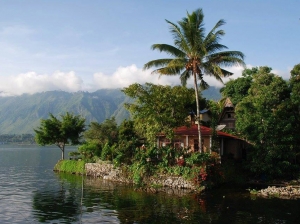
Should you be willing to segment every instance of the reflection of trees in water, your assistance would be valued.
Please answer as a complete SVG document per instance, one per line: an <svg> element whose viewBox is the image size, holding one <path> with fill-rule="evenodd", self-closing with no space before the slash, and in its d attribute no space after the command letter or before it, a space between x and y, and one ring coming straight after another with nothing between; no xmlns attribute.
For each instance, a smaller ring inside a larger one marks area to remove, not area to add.
<svg viewBox="0 0 300 224"><path fill-rule="evenodd" d="M91 179L84 177L84 182L82 209L85 219L89 217L88 213L100 223L104 215L106 219L110 217L118 218L121 223L230 223L257 223L260 219L265 223L278 223L282 220L291 221L296 224L300 217L299 210L299 201L268 199L261 199L251 200L249 196L244 190L240 192L235 189L214 189L201 194L188 194L179 196L163 193L153 194L139 191L135 191L133 187L118 183L97 179ZM40 190L34 193L33 200L34 216L41 222L58 221L68 223L80 222L81 202L81 195L82 177L68 174L57 174L60 184L54 189L47 190L47 189ZM292 216L280 210L289 211Z"/></svg>
<svg viewBox="0 0 300 224"><path fill-rule="evenodd" d="M180 196L168 195L163 193L153 194L142 192L134 191L133 188L124 187L120 187L110 191L102 191L98 189L98 191L92 190L85 194L83 203L89 212L93 212L97 209L104 209L115 210L117 216L121 223L172 223L193 222L197 223L200 216L205 216L206 214L201 212L198 202L193 196L189 195L178 197Z"/></svg>
<svg viewBox="0 0 300 224"><path fill-rule="evenodd" d="M59 186L54 186L50 190L49 187L44 189L40 189L33 194L33 204L34 214L35 218L42 222L62 220L67 223L71 223L78 220L79 215L81 211L80 202L81 195L80 188L76 187L76 182L73 181L69 182L67 180L64 176L61 181Z"/></svg>

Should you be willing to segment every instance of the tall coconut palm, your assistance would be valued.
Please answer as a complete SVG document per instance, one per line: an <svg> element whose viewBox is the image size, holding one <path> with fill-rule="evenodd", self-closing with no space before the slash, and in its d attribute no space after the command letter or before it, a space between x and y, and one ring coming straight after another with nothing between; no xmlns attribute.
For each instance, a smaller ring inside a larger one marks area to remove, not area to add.
<svg viewBox="0 0 300 224"><path fill-rule="evenodd" d="M208 88L208 84L203 79L204 75L212 76L222 82L222 78L234 74L220 67L239 65L245 66L244 60L244 54L239 51L222 51L223 49L227 49L227 47L219 43L221 37L226 33L218 28L225 24L225 20L219 20L210 32L205 37L205 32L203 20L204 16L202 9L198 9L190 14L187 11L187 16L177 23L178 25L167 20L166 21L170 26L170 31L173 36L175 46L167 44L155 44L151 46L152 50L159 50L160 52L164 52L172 56L172 58L159 59L150 61L144 65L144 69L148 69L152 67L160 67L152 72L161 75L180 75L181 84L186 85L188 79L192 77L193 79L196 99L199 141L199 151L202 152L201 135L201 128L199 118L199 113L200 109L199 102L199 97L198 82L201 89Z"/></svg>

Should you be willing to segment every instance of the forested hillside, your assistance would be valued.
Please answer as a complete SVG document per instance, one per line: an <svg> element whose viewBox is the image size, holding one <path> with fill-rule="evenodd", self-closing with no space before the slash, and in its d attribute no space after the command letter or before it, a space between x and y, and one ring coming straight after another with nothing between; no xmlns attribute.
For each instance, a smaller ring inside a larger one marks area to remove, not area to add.
<svg viewBox="0 0 300 224"><path fill-rule="evenodd" d="M114 116L119 125L125 118L129 118L129 113L123 106L124 103L131 100L119 89L102 89L92 93L88 92L82 92L70 93L62 91L53 91L38 93L32 95L24 94L20 96L0 97L0 135L7 134L34 134L33 129L39 125L41 118L48 118L50 112L56 116L64 113L68 111L75 114L79 114L86 118L86 123L88 124L92 121L102 122L106 119ZM212 88L203 92L203 97L210 99L218 99L220 95L219 89Z"/></svg>
<svg viewBox="0 0 300 224"><path fill-rule="evenodd" d="M119 89L107 90L103 89L92 93L86 92L69 93L61 91L53 91L33 94L33 95L24 94L20 96L6 97L0 97L0 134L16 134L33 133L33 129L39 125L41 118L48 118L50 112L55 115L63 114L68 111L75 114L79 114L86 118L87 124L91 121L96 121L101 122L110 117L115 115L117 122L121 122L124 118L128 118L129 114L123 107L123 103L129 100Z"/></svg>

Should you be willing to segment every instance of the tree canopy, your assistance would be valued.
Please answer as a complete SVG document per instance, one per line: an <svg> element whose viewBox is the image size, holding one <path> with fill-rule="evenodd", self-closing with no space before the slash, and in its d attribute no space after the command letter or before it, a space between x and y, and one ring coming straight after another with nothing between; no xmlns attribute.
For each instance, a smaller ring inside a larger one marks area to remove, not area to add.
<svg viewBox="0 0 300 224"><path fill-rule="evenodd" d="M258 174L264 174L274 178L278 177L282 177L292 173L294 167L293 162L297 152L297 147L294 140L295 130L294 122L295 122L294 110L290 100L290 95L291 91L286 81L271 72L271 68L264 66L257 69L253 77L248 93L236 106L236 129L249 141L253 144L253 148L250 153L250 170Z"/></svg>
<svg viewBox="0 0 300 224"><path fill-rule="evenodd" d="M135 99L135 102L125 104L125 107L130 111L134 121L135 128L139 133L147 138L150 142L154 142L157 134L160 133L164 133L169 139L173 139L173 130L174 128L185 124L187 117L193 106L194 98L193 89L180 86L171 87L169 86L155 85L147 82L144 86L136 83L122 90L127 96Z"/></svg>
<svg viewBox="0 0 300 224"><path fill-rule="evenodd" d="M199 99L199 94L198 85L200 85L201 89L206 89L208 86L204 79L204 75L211 76L222 82L222 78L233 74L222 67L237 65L244 65L244 54L239 51L224 51L227 47L219 43L221 37L225 35L224 31L219 28L225 24L225 20L219 20L206 36L204 26L204 15L202 9L198 9L191 13L189 13L176 24L166 20L170 27L170 31L173 36L175 46L167 44L153 44L151 49L166 53L172 57L170 58L159 59L150 61L144 65L144 69L148 69L154 67L160 67L152 72L161 75L180 75L180 79L183 85L186 85L188 79L191 78L193 79L196 104L197 106L197 118L199 119L200 112ZM201 142L200 122L198 122L198 126L199 142ZM201 143L199 150L202 151Z"/></svg>
<svg viewBox="0 0 300 224"><path fill-rule="evenodd" d="M88 129L84 134L85 139L89 141L93 141L103 146L107 143L111 145L117 142L118 138L118 127L114 117L107 119L102 123L101 124L97 122L91 122Z"/></svg>
<svg viewBox="0 0 300 224"><path fill-rule="evenodd" d="M36 132L35 138L36 142L41 145L47 145L54 144L60 148L62 152L62 159L64 159L64 152L66 144L71 144L75 145L80 143L81 135L85 129L85 119L78 115L74 115L68 112L61 116L61 120L55 117L51 112L48 119L41 119L41 123L39 127L33 130Z"/></svg>

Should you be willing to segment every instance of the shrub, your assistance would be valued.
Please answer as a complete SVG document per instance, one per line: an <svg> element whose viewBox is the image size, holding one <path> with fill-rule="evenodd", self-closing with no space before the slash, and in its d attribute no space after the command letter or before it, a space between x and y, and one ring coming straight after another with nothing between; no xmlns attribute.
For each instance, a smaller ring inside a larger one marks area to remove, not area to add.
<svg viewBox="0 0 300 224"><path fill-rule="evenodd" d="M95 142L86 142L78 148L79 153L82 155L82 159L86 161L87 162L96 162L92 159L96 156L100 156L101 154L101 146Z"/></svg>

